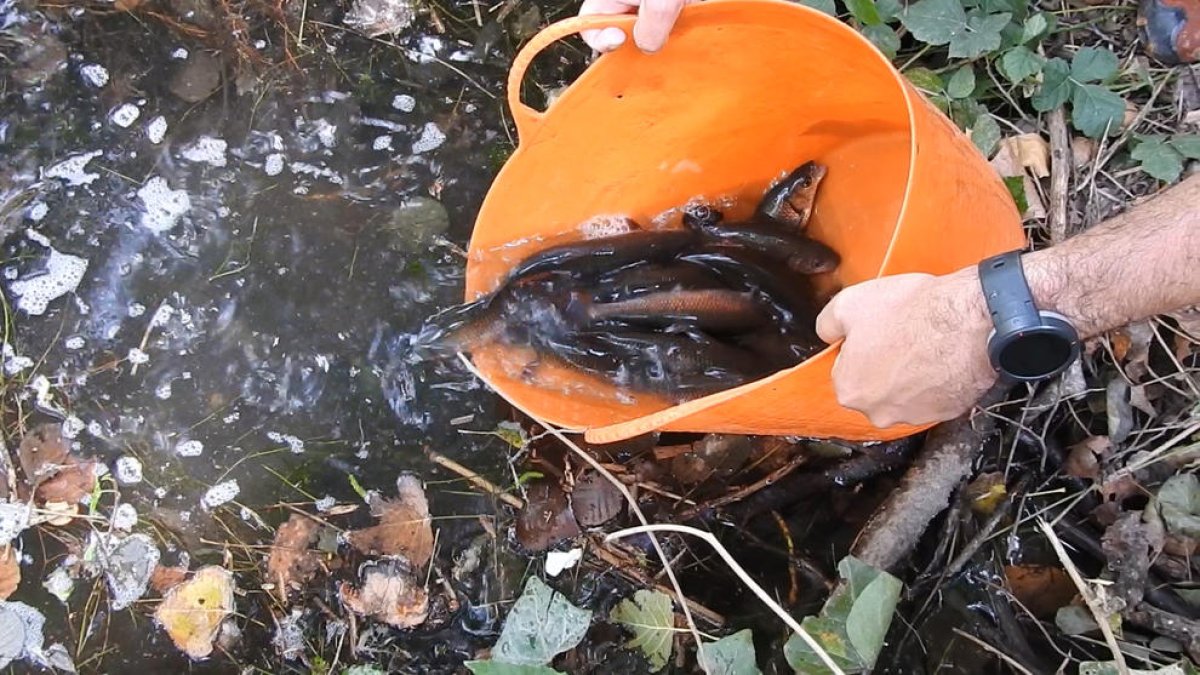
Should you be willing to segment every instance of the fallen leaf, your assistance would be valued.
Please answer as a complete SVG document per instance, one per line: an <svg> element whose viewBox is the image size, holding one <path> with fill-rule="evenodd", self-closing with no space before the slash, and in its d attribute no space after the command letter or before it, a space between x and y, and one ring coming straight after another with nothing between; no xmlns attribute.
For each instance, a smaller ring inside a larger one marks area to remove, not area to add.
<svg viewBox="0 0 1200 675"><path fill-rule="evenodd" d="M515 524L515 535L519 545L532 552L543 551L564 540L574 538L581 533L579 525L567 496L555 480L537 479L529 483L526 489L526 505L518 512Z"/></svg>
<svg viewBox="0 0 1200 675"><path fill-rule="evenodd" d="M1200 110L1193 110L1186 114L1183 121L1185 125L1200 128Z"/></svg>
<svg viewBox="0 0 1200 675"><path fill-rule="evenodd" d="M66 464L69 453L69 445L61 433L61 425L57 423L47 423L33 428L22 438L18 451L18 459L29 486L34 486L54 475Z"/></svg>
<svg viewBox="0 0 1200 675"><path fill-rule="evenodd" d="M1099 466L1100 462L1108 458L1112 451L1112 443L1108 436L1091 436L1071 446L1068 456L1063 465L1063 470L1070 476L1098 481L1100 476Z"/></svg>
<svg viewBox="0 0 1200 675"><path fill-rule="evenodd" d="M14 546L8 545L0 554L0 600L7 600L17 589L21 580L21 571Z"/></svg>
<svg viewBox="0 0 1200 675"><path fill-rule="evenodd" d="M704 643L703 656L700 660L706 675L762 675L757 665L756 656L751 629L744 629L711 643Z"/></svg>
<svg viewBox="0 0 1200 675"><path fill-rule="evenodd" d="M1190 537L1174 534L1170 534L1163 539L1162 550L1166 554L1190 560L1196 552L1200 542Z"/></svg>
<svg viewBox="0 0 1200 675"><path fill-rule="evenodd" d="M430 560L433 548L433 537L430 514L424 490L418 478L405 473L397 479L397 499L378 499L371 506L372 512L380 521L379 525L349 532L346 537L354 547L366 555L404 556L415 568L420 569Z"/></svg>
<svg viewBox="0 0 1200 675"><path fill-rule="evenodd" d="M1108 425L1108 435L1114 444L1119 444L1125 441L1134 428L1133 414L1129 396L1130 388L1129 384L1124 378L1115 377L1108 384L1106 388L1106 406Z"/></svg>
<svg viewBox="0 0 1200 675"><path fill-rule="evenodd" d="M42 511L44 512L45 522L51 525L60 527L69 525L79 513L79 507L78 503L70 503L58 501L49 501L42 505Z"/></svg>
<svg viewBox="0 0 1200 675"><path fill-rule="evenodd" d="M1060 608L1067 605L1077 595L1077 590L1067 573L1059 567L1047 565L1010 565L1005 567L1005 574L1010 592L1037 618L1046 618L1054 614Z"/></svg>
<svg viewBox="0 0 1200 675"><path fill-rule="evenodd" d="M404 558L392 557L366 563L360 568L361 587L357 589L343 581L339 586L339 594L346 607L358 615L373 617L397 628L410 628L421 624L427 619L429 607L429 596L419 579L414 576L413 569Z"/></svg>
<svg viewBox="0 0 1200 675"><path fill-rule="evenodd" d="M222 623L234 610L234 586L232 573L222 567L210 565L199 569L193 577L172 589L155 612L155 619L167 632L176 646L190 657L197 660L207 657L213 650L213 643L217 636Z"/></svg>
<svg viewBox="0 0 1200 675"><path fill-rule="evenodd" d="M624 599L610 612L610 620L624 625L633 632L634 638L627 643L628 648L640 650L648 660L651 672L656 672L664 668L671 656L675 632L675 621L671 598L664 593L642 589L637 591L632 599Z"/></svg>
<svg viewBox="0 0 1200 675"><path fill-rule="evenodd" d="M77 504L86 497L90 497L95 487L97 462L88 460L81 462L73 458L68 458L66 466L60 470L51 478L41 483L35 490L36 498L43 504L53 502L64 502L72 505Z"/></svg>
<svg viewBox="0 0 1200 675"><path fill-rule="evenodd" d="M188 572L188 568L183 566L169 566L156 565L153 571L149 582L151 587L160 595L164 595L169 591L180 584L186 579Z"/></svg>
<svg viewBox="0 0 1200 675"><path fill-rule="evenodd" d="M320 559L309 547L315 542L320 525L311 519L299 514L294 513L278 528L267 562L268 580L279 585L281 597L286 597L288 590L301 586L313 577L319 568Z"/></svg>
<svg viewBox="0 0 1200 675"><path fill-rule="evenodd" d="M604 524L620 513L624 506L624 498L618 489L606 478L594 470L588 470L579 476L576 480L570 496L572 510L580 526L585 527L594 527Z"/></svg>
<svg viewBox="0 0 1200 675"><path fill-rule="evenodd" d="M1083 635L1100 630L1090 610L1077 604L1070 604L1062 607L1055 613L1055 624L1062 633L1072 636Z"/></svg>
<svg viewBox="0 0 1200 675"><path fill-rule="evenodd" d="M1048 143L1040 134L1032 133L1026 133L1000 140L1001 149L1008 148L1019 167L1028 169L1038 178L1047 178L1050 174L1050 148Z"/></svg>
<svg viewBox="0 0 1200 675"><path fill-rule="evenodd" d="M1123 343L1119 355L1116 343L1114 346L1114 354L1119 362L1123 363L1122 369L1132 381L1137 382L1148 372L1148 362L1151 342L1154 338L1154 330L1149 321L1142 321L1129 324L1110 333L1115 338L1119 336Z"/></svg>
<svg viewBox="0 0 1200 675"><path fill-rule="evenodd" d="M475 675L562 675L561 672L545 666L532 666L512 664L491 660L466 661L464 665Z"/></svg>
<svg viewBox="0 0 1200 675"><path fill-rule="evenodd" d="M1072 158L1074 167L1078 169L1088 165L1094 158L1098 147L1096 142L1091 139L1081 136L1076 136L1071 139Z"/></svg>
<svg viewBox="0 0 1200 675"><path fill-rule="evenodd" d="M1130 675L1196 675L1197 670L1191 661L1186 659L1164 667L1151 670L1128 668L1124 671ZM1086 661L1080 663L1078 671L1080 675L1121 675L1122 671L1115 661L1101 662Z"/></svg>
<svg viewBox="0 0 1200 675"><path fill-rule="evenodd" d="M505 621L500 637L491 651L492 660L518 665L535 666L546 665L557 655L577 646L586 633L591 621L591 612L578 607L536 577L530 576L527 581L522 594L513 605Z"/></svg>
<svg viewBox="0 0 1200 675"><path fill-rule="evenodd" d="M982 474L970 483L966 488L965 495L973 511L984 516L990 515L1007 495L1003 474L999 472L992 472Z"/></svg>
<svg viewBox="0 0 1200 675"><path fill-rule="evenodd" d="M1191 473L1182 473L1171 477L1161 486L1155 499L1157 510L1168 529L1173 533L1195 538L1200 537L1200 478Z"/></svg>

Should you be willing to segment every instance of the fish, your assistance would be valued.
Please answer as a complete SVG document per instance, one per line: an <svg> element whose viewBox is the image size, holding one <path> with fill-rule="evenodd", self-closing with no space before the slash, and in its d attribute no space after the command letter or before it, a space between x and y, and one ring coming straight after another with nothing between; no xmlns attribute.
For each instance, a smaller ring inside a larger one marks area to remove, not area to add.
<svg viewBox="0 0 1200 675"><path fill-rule="evenodd" d="M567 303L566 288L562 284L544 281L521 286L507 286L477 300L454 306L436 314L427 320L409 346L422 355L469 352L491 343L502 341L514 344L529 344L535 335L562 333L566 324L560 308Z"/></svg>
<svg viewBox="0 0 1200 675"><path fill-rule="evenodd" d="M677 229L673 230L634 231L596 239L553 246L534 254L520 262L510 271L505 283L511 285L527 277L549 273L565 273L592 277L638 263L668 260L696 241L697 235L690 230Z"/></svg>
<svg viewBox="0 0 1200 675"><path fill-rule="evenodd" d="M612 302L631 298L651 292L688 289L693 290L719 288L723 287L721 281L709 271L695 266L676 262L661 264L648 264L625 268L616 272L607 274L599 278L592 293L593 300L599 302Z"/></svg>
<svg viewBox="0 0 1200 675"><path fill-rule="evenodd" d="M814 331L805 331L802 335L789 329L779 331L762 331L738 337L738 344L771 365L770 371L773 372L794 366L806 360L826 347L825 343L819 340Z"/></svg>
<svg viewBox="0 0 1200 675"><path fill-rule="evenodd" d="M814 239L784 230L772 224L752 221L727 225L697 221L693 221L695 231L711 242L744 247L783 261L794 272L802 274L815 274L833 271L840 262L840 256L830 247Z"/></svg>
<svg viewBox="0 0 1200 675"><path fill-rule="evenodd" d="M613 321L660 326L664 327L679 323L686 323L707 331L724 332L749 330L767 323L769 317L752 293L725 289L702 289L649 293L625 300L607 303L596 303L584 294L574 293L566 312L574 320L590 323Z"/></svg>
<svg viewBox="0 0 1200 675"><path fill-rule="evenodd" d="M786 226L799 234L804 231L810 218L818 188L827 172L826 167L810 160L794 170L779 183L767 191L756 209L758 215L771 221Z"/></svg>
<svg viewBox="0 0 1200 675"><path fill-rule="evenodd" d="M619 333L599 332L589 336L593 343L619 355L626 364L648 363L651 367L641 366L632 369L642 369L663 377L686 377L704 375L717 379L732 377L741 380L760 374L763 370L762 360L748 350L697 334L675 334L644 331L623 331Z"/></svg>
<svg viewBox="0 0 1200 675"><path fill-rule="evenodd" d="M778 261L751 250L728 247L716 247L691 251L680 256L679 261L704 267L713 271L731 288L744 291L759 292L769 300L776 311L776 321L793 328L815 323L816 311L812 282L805 277L788 273Z"/></svg>

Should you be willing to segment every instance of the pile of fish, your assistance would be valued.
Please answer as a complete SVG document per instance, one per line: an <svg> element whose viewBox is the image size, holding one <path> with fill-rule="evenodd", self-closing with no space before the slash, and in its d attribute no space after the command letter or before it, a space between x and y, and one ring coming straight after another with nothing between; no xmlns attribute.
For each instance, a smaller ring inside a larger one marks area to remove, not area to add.
<svg viewBox="0 0 1200 675"><path fill-rule="evenodd" d="M619 388L652 393L681 402L752 381L801 362L826 346L814 333L814 320L819 309L810 275L832 272L840 262L838 254L826 245L807 236L805 230L825 168L809 161L767 191L749 220L728 223L721 211L707 205L692 203L682 208L682 229L645 230L632 223L630 231L544 249L515 265L499 288L487 296L440 313L429 321L414 346L465 353L495 342L534 348L539 363L552 362L606 378Z"/></svg>

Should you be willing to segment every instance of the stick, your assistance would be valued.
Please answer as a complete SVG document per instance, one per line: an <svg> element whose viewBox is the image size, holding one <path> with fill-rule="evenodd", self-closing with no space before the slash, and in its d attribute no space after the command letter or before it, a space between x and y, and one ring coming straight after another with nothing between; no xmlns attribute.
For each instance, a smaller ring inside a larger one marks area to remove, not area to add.
<svg viewBox="0 0 1200 675"><path fill-rule="evenodd" d="M971 412L941 424L931 430L917 459L902 479L901 483L875 512L861 531L852 548L852 554L867 564L882 570L890 569L906 557L923 534L931 521L946 508L955 487L970 475L975 460L981 451L983 438L995 428L994 416L986 415L979 417L978 428L974 427ZM1006 386L996 385L981 398L977 405L986 408L1000 401L1008 391Z"/></svg>
<svg viewBox="0 0 1200 675"><path fill-rule="evenodd" d="M608 534L605 538L606 542L629 535L659 531L667 531L688 534L698 537L710 545L748 588L782 620L803 639L829 669L837 675L845 675L820 644L761 587L756 583L716 538L711 533L687 526L664 524L628 528Z"/></svg>
<svg viewBox="0 0 1200 675"><path fill-rule="evenodd" d="M521 509L524 505L523 500L505 491L482 476L449 458L426 447L424 452L430 460L453 472L458 474L484 491L497 497L514 508Z"/></svg>
<svg viewBox="0 0 1200 675"><path fill-rule="evenodd" d="M1067 205L1069 187L1073 166L1073 154L1063 108L1059 106L1048 114L1051 156L1051 181L1047 222L1052 244L1058 244L1065 240L1070 233L1070 226Z"/></svg>
<svg viewBox="0 0 1200 675"><path fill-rule="evenodd" d="M588 548L588 553L596 557L630 579L646 587L669 595L673 591L668 586L655 582L639 570L636 563L623 551L611 546L594 546ZM703 618L716 627L722 627L726 625L727 619L717 612L687 597L686 602L695 614Z"/></svg>

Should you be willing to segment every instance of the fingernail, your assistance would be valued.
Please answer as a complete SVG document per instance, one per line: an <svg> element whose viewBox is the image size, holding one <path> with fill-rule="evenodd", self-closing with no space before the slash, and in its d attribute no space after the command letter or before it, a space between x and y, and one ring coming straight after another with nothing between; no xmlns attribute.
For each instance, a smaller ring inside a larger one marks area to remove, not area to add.
<svg viewBox="0 0 1200 675"><path fill-rule="evenodd" d="M606 52L615 49L623 44L625 40L625 34L620 28L610 27L602 30L595 40L596 50Z"/></svg>

